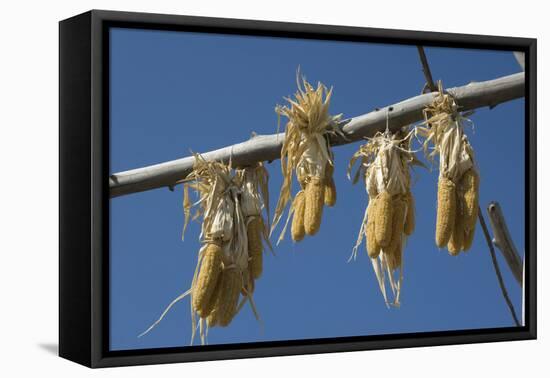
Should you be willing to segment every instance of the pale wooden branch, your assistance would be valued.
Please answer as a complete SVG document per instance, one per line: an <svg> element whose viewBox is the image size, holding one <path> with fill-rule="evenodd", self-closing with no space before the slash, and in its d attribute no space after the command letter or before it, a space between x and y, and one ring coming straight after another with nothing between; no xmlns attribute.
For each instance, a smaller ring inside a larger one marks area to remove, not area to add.
<svg viewBox="0 0 550 378"><path fill-rule="evenodd" d="M388 121L390 130L396 131L402 127L422 120L422 111L433 99L436 94L428 93L411 98L400 102L341 122L339 126L342 132L342 136L336 136L330 139L331 145L342 145L363 139L385 129ZM162 187L172 187L178 181L185 177L192 171L194 158L191 156L184 158L123 172L116 173L110 176L110 196L115 197ZM524 96L524 73L518 73L488 81L474 83L446 90L455 97L463 112L469 110L487 106L493 107L498 104ZM269 135L258 135L247 141L202 154L206 159L228 162L231 157L234 166L245 166L261 161L271 161L280 158L280 151L284 138L284 133Z"/></svg>
<svg viewBox="0 0 550 378"><path fill-rule="evenodd" d="M513 53L516 60L520 66L523 72L524 70L525 72L525 53L521 52L515 52Z"/></svg>
<svg viewBox="0 0 550 378"><path fill-rule="evenodd" d="M515 324L517 326L521 325L518 319L512 302L511 301L506 288L504 282L498 263L494 249L493 243L490 237L488 229L485 221L483 215L481 208L478 208L478 218L488 245L491 257L492 262L497 278L501 291L506 303L508 306Z"/></svg>
<svg viewBox="0 0 550 378"><path fill-rule="evenodd" d="M523 286L523 265L521 257L519 255L515 245L512 239L503 214L500 205L496 202L491 202L488 207L489 221L494 235L492 242L501 252L516 281L517 281L520 286Z"/></svg>
<svg viewBox="0 0 550 378"><path fill-rule="evenodd" d="M426 79L426 84L429 91L433 92L437 91L437 88L433 79L429 65L427 59L424 49L422 46L417 46L418 51L420 60L421 61L422 67L423 72Z"/></svg>

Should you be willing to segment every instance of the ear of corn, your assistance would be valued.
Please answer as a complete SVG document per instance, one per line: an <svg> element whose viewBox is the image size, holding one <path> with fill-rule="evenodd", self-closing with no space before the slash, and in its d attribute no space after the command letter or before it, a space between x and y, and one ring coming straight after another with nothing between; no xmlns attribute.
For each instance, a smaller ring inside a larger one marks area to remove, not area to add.
<svg viewBox="0 0 550 378"><path fill-rule="evenodd" d="M464 204L461 196L459 192L457 197L456 206L455 219L452 232L447 245L447 249L451 255L458 255L463 248L464 242Z"/></svg>
<svg viewBox="0 0 550 378"><path fill-rule="evenodd" d="M263 267L263 255L262 232L262 223L260 217L253 217L249 222L247 228L248 241L249 259L249 269L253 279L258 279L262 273Z"/></svg>
<svg viewBox="0 0 550 378"><path fill-rule="evenodd" d="M440 177L438 185L437 219L436 224L436 245L440 248L446 246L453 232L456 212L456 191L455 184L450 180L444 177Z"/></svg>
<svg viewBox="0 0 550 378"><path fill-rule="evenodd" d="M220 304L221 298L220 298L224 293L222 288L224 284L223 279L223 270L220 275L216 289L212 298L212 308L211 312L207 315L206 322L207 326L210 328L217 326L219 321L220 307L219 302Z"/></svg>
<svg viewBox="0 0 550 378"><path fill-rule="evenodd" d="M324 199L324 203L326 206L333 207L336 203L337 196L335 183L333 178L331 177L325 186Z"/></svg>
<svg viewBox="0 0 550 378"><path fill-rule="evenodd" d="M217 243L209 243L204 250L199 274L193 289L192 299L193 301L193 309L203 318L209 314L213 307L211 301L222 267L222 251L220 245Z"/></svg>
<svg viewBox="0 0 550 378"><path fill-rule="evenodd" d="M236 313L240 293L242 286L242 280L240 272L237 269L227 268L223 271L220 289L221 289L218 299L215 305L217 311L216 318L216 323L223 327L228 326Z"/></svg>
<svg viewBox="0 0 550 378"><path fill-rule="evenodd" d="M326 206L333 207L336 203L337 196L335 184L333 176L334 169L333 164L327 163L325 173L325 182L324 199L324 203Z"/></svg>
<svg viewBox="0 0 550 378"><path fill-rule="evenodd" d="M375 235L375 225L374 210L376 207L376 198L372 198L369 202L367 209L367 224L365 225L366 229L365 231L367 240L366 245L367 251L370 258L377 258L380 252L380 246L377 241Z"/></svg>
<svg viewBox="0 0 550 378"><path fill-rule="evenodd" d="M291 234L293 241L300 241L304 238L305 234L304 220L305 206L305 195L304 191L301 191L295 196L293 205L294 209L294 214L292 219Z"/></svg>
<svg viewBox="0 0 550 378"><path fill-rule="evenodd" d="M473 233L477 222L478 211L479 205L478 206L479 188L479 176L475 169L471 168L465 172L462 178L461 183L464 194L464 228Z"/></svg>
<svg viewBox="0 0 550 378"><path fill-rule="evenodd" d="M315 235L320 228L323 210L324 198L324 192L325 186L322 178L318 177L314 177L306 184L305 195L304 224L304 228L307 235Z"/></svg>
<svg viewBox="0 0 550 378"><path fill-rule="evenodd" d="M386 190L378 195L374 211L375 225L375 232L376 242L382 247L387 247L391 241L392 233L393 206L392 201L392 196Z"/></svg>
<svg viewBox="0 0 550 378"><path fill-rule="evenodd" d="M405 219L406 219L407 203L404 199L398 197L393 200L392 222L391 229L391 237L390 242L388 245L388 249L389 253L396 255L401 253L401 249L403 238Z"/></svg>
<svg viewBox="0 0 550 378"><path fill-rule="evenodd" d="M463 246L463 250L466 251L470 250L471 247L473 243L474 237L475 232L472 229L471 231L465 230L464 241Z"/></svg>
<svg viewBox="0 0 550 378"><path fill-rule="evenodd" d="M407 207L406 218L404 228L404 233L409 236L414 232L415 226L415 205L414 198L410 190L406 192L406 199Z"/></svg>
<svg viewBox="0 0 550 378"><path fill-rule="evenodd" d="M401 268L402 264L402 250L401 245L397 245L392 249L387 248L389 249L385 255L389 269L392 271Z"/></svg>
<svg viewBox="0 0 550 378"><path fill-rule="evenodd" d="M243 286L241 289L241 294L244 298L253 294L255 289L255 279L253 278L251 273L249 273L247 278L245 278L245 274L243 274Z"/></svg>

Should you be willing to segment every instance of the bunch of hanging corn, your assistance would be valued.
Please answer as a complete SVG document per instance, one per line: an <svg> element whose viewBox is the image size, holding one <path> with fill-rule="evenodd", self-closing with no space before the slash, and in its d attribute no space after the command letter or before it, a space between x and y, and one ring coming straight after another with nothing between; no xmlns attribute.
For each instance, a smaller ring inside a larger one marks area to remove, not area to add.
<svg viewBox="0 0 550 378"><path fill-rule="evenodd" d="M365 237L367 251L372 263L384 300L389 304L385 288L386 274L394 297L391 305L399 305L400 290L402 279L403 249L407 236L411 235L415 228L414 205L414 199L410 190L411 183L410 172L410 165L418 163L410 149L411 134L404 129L398 133L392 134L388 131L384 133L378 133L357 151L353 156L348 167L348 178L354 164L360 159L361 164L354 177L353 182L357 182L360 177L364 178L366 190L369 196L369 200L352 255L355 259L359 247ZM397 274L397 280L393 274Z"/></svg>
<svg viewBox="0 0 550 378"><path fill-rule="evenodd" d="M440 81L439 84L439 92L430 105L424 109L425 127L417 127L418 134L426 138L424 148L426 152L431 142L434 146L433 151L427 155L432 161L437 153L439 157L439 170L436 231L435 241L439 248L446 247L451 255L456 255L461 251L469 250L473 241L478 212L479 184L479 174L474 161L474 152L465 134L463 125L466 119L458 110L458 105L450 94L444 92Z"/></svg>
<svg viewBox="0 0 550 378"><path fill-rule="evenodd" d="M189 196L189 188L195 189L198 194L197 208L193 218L203 217L200 238L202 244L198 256L198 261L190 289L170 304L161 317L147 332L159 322L173 304L187 295L191 297L191 313L193 338L196 330L196 316L199 317L200 334L203 344L205 340L204 326L227 326L245 303L249 302L256 317L258 316L253 300L254 282L261 275L263 262L263 240L269 245L268 236L268 226L262 215L262 211L268 209L267 172L261 164L236 170L220 162L209 162L197 154L193 172L184 179L184 212L185 216L184 233L191 215L192 205Z"/></svg>
<svg viewBox="0 0 550 378"><path fill-rule="evenodd" d="M258 279L261 275L263 270L263 260L264 242L272 250L269 240L269 224L264 219L262 215L262 211L266 211L266 219L269 219L269 205L268 180L268 174L262 163L258 163L254 166L236 170L236 176L241 185L241 191L240 202L247 230L248 256L248 269L244 287L242 292L245 297L248 293L252 294L254 290L254 281Z"/></svg>
<svg viewBox="0 0 550 378"><path fill-rule="evenodd" d="M187 178L196 181L191 184L199 192L203 218L201 237L203 245L199 254L199 261L193 281L191 294L193 311L202 319L206 319L208 327L218 326L227 326L245 302L249 301L256 316L257 315L252 297L254 289L254 282L261 274L263 266L263 240L268 243L268 226L262 216L262 211L268 208L267 170L261 164L236 170L218 162L207 162L198 156L194 172ZM189 205L187 200L186 216L189 216ZM239 304L240 293L244 300Z"/></svg>
<svg viewBox="0 0 550 378"><path fill-rule="evenodd" d="M336 189L333 178L334 165L333 154L328 141L328 136L332 133L338 133L337 125L342 115L331 116L328 112L332 91L319 82L316 89L304 79L297 78L298 89L294 99L288 98L289 106L277 106L275 110L279 116L283 115L288 119L285 132L285 139L281 152L281 163L283 178L283 182L278 202L276 207L272 231L280 220L287 205L291 200L292 178L295 173L301 190L292 199L287 221L278 241L282 241L288 224L292 216L291 236L294 241L301 241L305 235L313 235L317 233L320 227L324 206L334 206L336 199Z"/></svg>

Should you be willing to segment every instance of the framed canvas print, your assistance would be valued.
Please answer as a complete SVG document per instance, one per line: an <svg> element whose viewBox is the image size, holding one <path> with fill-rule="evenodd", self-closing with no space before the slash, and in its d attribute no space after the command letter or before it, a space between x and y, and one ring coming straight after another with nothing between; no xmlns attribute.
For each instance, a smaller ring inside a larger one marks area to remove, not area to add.
<svg viewBox="0 0 550 378"><path fill-rule="evenodd" d="M60 356L91 367L99 367L529 339L536 338L536 119L536 40L532 39L102 11L95 10L60 22Z"/></svg>

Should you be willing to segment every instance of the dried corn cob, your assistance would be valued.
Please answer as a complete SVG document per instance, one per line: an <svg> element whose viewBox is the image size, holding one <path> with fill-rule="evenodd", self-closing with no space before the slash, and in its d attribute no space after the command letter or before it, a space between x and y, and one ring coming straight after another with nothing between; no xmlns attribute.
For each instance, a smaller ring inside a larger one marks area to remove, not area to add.
<svg viewBox="0 0 550 378"><path fill-rule="evenodd" d="M219 315L220 311L219 304L220 298L223 294L222 284L223 285L222 279L223 275L223 271L222 271L218 280L218 284L216 288L213 296L211 300L212 302L212 308L211 312L207 315L206 322L207 325L210 329L218 324Z"/></svg>
<svg viewBox="0 0 550 378"><path fill-rule="evenodd" d="M375 235L375 225L374 210L376 207L376 198L372 198L369 202L367 209L367 222L365 226L366 227L365 231L367 240L366 245L367 251L370 258L377 258L380 252L380 245L377 243Z"/></svg>
<svg viewBox="0 0 550 378"><path fill-rule="evenodd" d="M318 231L320 227L322 216L324 200L324 191L325 187L323 178L318 177L314 177L306 184L305 195L304 224L304 228L307 235L315 235Z"/></svg>
<svg viewBox="0 0 550 378"><path fill-rule="evenodd" d="M392 201L392 196L388 191L384 191L378 195L374 211L375 225L375 232L376 242L382 247L387 247L391 241L392 233L393 206Z"/></svg>
<svg viewBox="0 0 550 378"><path fill-rule="evenodd" d="M447 245L448 252L452 255L458 255L463 248L464 242L464 202L461 195L459 190L457 197L456 204L455 219L452 232Z"/></svg>
<svg viewBox="0 0 550 378"><path fill-rule="evenodd" d="M247 228L248 243L249 263L249 269L253 279L258 279L262 273L263 267L263 254L262 231L262 227L263 227L261 219L258 217L253 217L249 222Z"/></svg>
<svg viewBox="0 0 550 378"><path fill-rule="evenodd" d="M305 206L305 195L304 191L298 192L293 201L294 213L292 220L291 231L291 236L294 241L300 241L304 238L305 234L304 220Z"/></svg>
<svg viewBox="0 0 550 378"><path fill-rule="evenodd" d="M475 169L472 168L467 170L462 177L461 182L462 189L464 193L464 226L466 230L473 232L477 223L478 209L479 185L479 176Z"/></svg>
<svg viewBox="0 0 550 378"><path fill-rule="evenodd" d="M436 245L440 248L446 246L453 232L456 212L456 191L455 184L450 180L444 177L440 177L438 185L437 219L436 226Z"/></svg>
<svg viewBox="0 0 550 378"><path fill-rule="evenodd" d="M241 274L238 269L230 268L225 268L221 277L220 294L215 305L217 312L215 320L220 326L225 327L230 323L236 313L240 292L243 285Z"/></svg>
<svg viewBox="0 0 550 378"><path fill-rule="evenodd" d="M401 254L401 248L403 240L404 228L405 221L406 217L407 206L407 202L403 199L397 196L393 200L392 222L391 225L391 238L389 243L387 247L390 254Z"/></svg>
<svg viewBox="0 0 550 378"><path fill-rule="evenodd" d="M192 297L193 303L193 309L203 318L207 316L212 309L211 301L222 267L222 251L219 243L209 243L206 246L202 253L203 253L199 274L193 289Z"/></svg>
<svg viewBox="0 0 550 378"><path fill-rule="evenodd" d="M332 207L335 205L337 196L336 192L336 188L333 176L334 169L333 164L327 163L325 171L325 179L324 202L326 206Z"/></svg>
<svg viewBox="0 0 550 378"><path fill-rule="evenodd" d="M470 250L471 247L473 243L474 235L474 230L469 231L465 230L463 248L463 250L466 251Z"/></svg>
<svg viewBox="0 0 550 378"><path fill-rule="evenodd" d="M414 232L415 226L415 205L414 198L410 190L406 193L407 210L405 223L404 228L404 233L409 236Z"/></svg>

